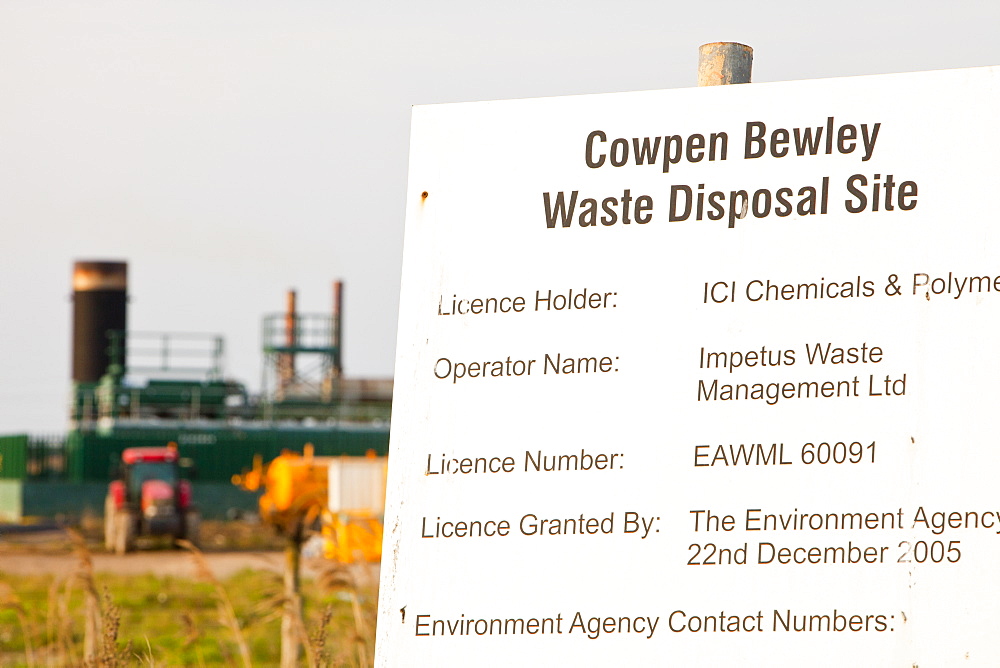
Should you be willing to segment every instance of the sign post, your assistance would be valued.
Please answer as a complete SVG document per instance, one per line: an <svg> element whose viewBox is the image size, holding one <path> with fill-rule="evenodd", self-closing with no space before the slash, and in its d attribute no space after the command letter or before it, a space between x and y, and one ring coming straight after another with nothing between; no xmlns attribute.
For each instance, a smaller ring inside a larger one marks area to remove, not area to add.
<svg viewBox="0 0 1000 668"><path fill-rule="evenodd" d="M1000 508L995 408L1000 400L998 214L989 201L998 178L1000 69L985 68L886 76L420 107L414 111L376 665L999 666Z"/></svg>

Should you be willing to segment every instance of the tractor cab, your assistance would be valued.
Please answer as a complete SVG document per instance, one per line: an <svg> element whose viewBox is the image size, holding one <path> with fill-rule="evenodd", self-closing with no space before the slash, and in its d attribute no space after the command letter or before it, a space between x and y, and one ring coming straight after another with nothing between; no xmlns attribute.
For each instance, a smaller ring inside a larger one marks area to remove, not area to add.
<svg viewBox="0 0 1000 668"><path fill-rule="evenodd" d="M143 488L148 482L155 481L160 482L171 490L177 488L180 477L177 450L169 448L132 448L125 450L122 454L122 472L121 479L124 485L126 497L129 503L136 503L141 501Z"/></svg>

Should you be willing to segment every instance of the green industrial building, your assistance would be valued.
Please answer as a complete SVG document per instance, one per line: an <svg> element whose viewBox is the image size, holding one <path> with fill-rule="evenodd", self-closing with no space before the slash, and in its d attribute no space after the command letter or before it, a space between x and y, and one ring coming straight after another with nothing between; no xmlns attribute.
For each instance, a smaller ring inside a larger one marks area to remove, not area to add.
<svg viewBox="0 0 1000 668"><path fill-rule="evenodd" d="M222 376L223 340L218 336L132 332L127 328L127 269L124 262L76 262L73 280L73 372L68 434L56 437L20 434L0 436L0 522L19 522L35 518L75 521L85 513L101 514L108 484L126 447L176 444L194 488L195 499L204 517L219 518L256 509L256 497L232 485L231 477L250 468L256 454L269 461L285 450L300 451L309 442L317 455L384 456L388 451L392 380L345 379L341 374L341 285L335 283L332 314L299 314L295 307L295 292L289 292L286 312L265 317L261 334L265 370L261 393L253 397L242 383Z"/></svg>

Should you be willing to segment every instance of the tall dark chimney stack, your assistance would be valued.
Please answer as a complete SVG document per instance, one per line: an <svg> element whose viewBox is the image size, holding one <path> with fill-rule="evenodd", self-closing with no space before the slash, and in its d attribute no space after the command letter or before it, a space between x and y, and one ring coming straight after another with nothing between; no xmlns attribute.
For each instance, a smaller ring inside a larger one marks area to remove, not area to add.
<svg viewBox="0 0 1000 668"><path fill-rule="evenodd" d="M111 361L109 331L125 332L127 328L127 266L126 262L79 261L74 264L73 279L73 294L72 377L73 382L95 383L104 375ZM123 358L119 361L124 365L124 349L125 341L124 336L121 341Z"/></svg>

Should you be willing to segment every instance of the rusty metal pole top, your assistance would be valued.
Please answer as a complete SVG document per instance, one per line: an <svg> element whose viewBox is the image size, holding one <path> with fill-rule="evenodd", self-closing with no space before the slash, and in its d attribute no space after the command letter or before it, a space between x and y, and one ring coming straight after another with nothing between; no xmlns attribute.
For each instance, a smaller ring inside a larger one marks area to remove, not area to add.
<svg viewBox="0 0 1000 668"><path fill-rule="evenodd" d="M732 42L716 42L699 46L698 86L709 86L750 83L752 66L753 52L752 48L743 44Z"/></svg>

